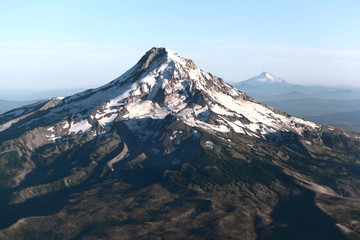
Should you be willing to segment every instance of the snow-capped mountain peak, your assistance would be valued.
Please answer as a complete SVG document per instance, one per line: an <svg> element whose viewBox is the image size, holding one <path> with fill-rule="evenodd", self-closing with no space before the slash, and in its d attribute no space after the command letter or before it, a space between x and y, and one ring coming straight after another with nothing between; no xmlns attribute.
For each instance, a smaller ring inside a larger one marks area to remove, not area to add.
<svg viewBox="0 0 360 240"><path fill-rule="evenodd" d="M327 240L330 235L335 239L346 239L340 234L332 234L338 225L354 236L359 232L351 213L360 210L357 204L360 195L358 171L360 135L320 125L293 117L257 102L242 91L237 90L219 78L196 67L194 63L165 48L152 48L129 71L106 85L64 98L54 98L13 110L0 116L0 189L2 194L0 239L25 239L30 233L38 239L74 239L83 237L96 238L100 235L110 239L117 239L120 233L127 239L147 239L155 233L161 237L204 239L214 236L230 239L272 238L276 236L286 236L290 240L287 229L295 229L296 238L299 231L311 229L309 235L301 235L300 239L308 239L315 235ZM305 225L293 220L302 215L311 220L315 209L322 216ZM292 219L272 218L274 212L281 214L289 210L294 214ZM314 227L319 221L327 223L319 228L330 230L320 236ZM277 230L286 224L285 235ZM337 219L333 218L334 209L338 212ZM130 218L142 220L134 222Z"/></svg>
<svg viewBox="0 0 360 240"><path fill-rule="evenodd" d="M192 60L183 58L174 52L165 48L152 48L141 58L137 64L118 78L104 86L86 91L57 101L55 105L41 113L41 118L36 118L42 109L10 112L0 117L0 133L21 123L22 129L31 128L31 124L45 127L45 140L36 142L36 146L53 141L59 141L62 137L75 134L91 133L95 136L104 133L115 123L120 121L143 140L154 137L155 133L148 130L146 125L141 127L134 123L133 119L164 119L168 116L173 116L189 126L205 130L210 132L235 133L264 138L269 134L279 131L291 131L300 134L306 129L319 127L316 124L275 111L257 102L243 92L236 89L219 78L196 67ZM268 73L263 73L264 76L275 80L277 79ZM6 118L12 119L8 121L2 120ZM28 121L20 121L28 117ZM44 122L44 118L49 120Z"/></svg>
<svg viewBox="0 0 360 240"><path fill-rule="evenodd" d="M243 81L243 83L252 84L287 84L287 82L283 79L275 76L268 72L264 72L266 71L263 72L257 76L251 78L247 80Z"/></svg>
<svg viewBox="0 0 360 240"><path fill-rule="evenodd" d="M282 79L280 78L278 78L274 76L270 73L266 72L264 72L260 75L264 75L264 78L262 78L270 81L273 82L282 82Z"/></svg>

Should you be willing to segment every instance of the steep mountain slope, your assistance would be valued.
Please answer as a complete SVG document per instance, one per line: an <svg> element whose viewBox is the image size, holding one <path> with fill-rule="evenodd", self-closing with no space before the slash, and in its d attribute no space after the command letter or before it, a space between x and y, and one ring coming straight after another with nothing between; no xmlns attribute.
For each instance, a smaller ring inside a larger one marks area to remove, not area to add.
<svg viewBox="0 0 360 240"><path fill-rule="evenodd" d="M359 238L360 189L359 182L360 135L330 128L288 115L257 102L246 94L232 87L219 78L198 69L194 63L165 48L153 48L144 55L137 64L123 75L104 86L64 98L55 98L11 111L0 116L0 176L1 180L0 239L118 239L120 235L125 239L329 239Z"/></svg>

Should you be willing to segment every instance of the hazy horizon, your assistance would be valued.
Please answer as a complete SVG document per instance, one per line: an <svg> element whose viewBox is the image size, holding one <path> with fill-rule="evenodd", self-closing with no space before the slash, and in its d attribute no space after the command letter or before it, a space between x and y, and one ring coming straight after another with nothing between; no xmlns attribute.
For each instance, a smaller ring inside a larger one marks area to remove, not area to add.
<svg viewBox="0 0 360 240"><path fill-rule="evenodd" d="M131 67L153 46L170 48L184 58L191 58L202 69L222 78L230 84L248 79L266 71L291 83L311 85L343 85L360 87L360 30L357 25L360 21L358 12L360 1L303 1L299 2L277 1L264 1L248 2L228 1L215 3L206 1L184 1L180 3L165 1L154 1L142 3L116 1L112 0L100 2L92 1L66 1L58 2L40 1L17 1L0 3L0 25L2 30L0 34L0 77L1 89L25 89L48 90L98 87L116 78Z"/></svg>
<svg viewBox="0 0 360 240"><path fill-rule="evenodd" d="M22 94L21 91L27 92L31 91L32 92L49 92L56 91L73 90L77 90L81 91L89 89L97 88L103 86L102 84L105 84L115 79L114 77L114 79L110 79L106 82L102 83L99 84L101 85L84 85L72 88L66 86L62 87L44 88L31 87L25 88L6 88L8 89L1 88L0 91L0 97L2 93L7 93L10 91L20 91L19 95L20 94ZM291 84L298 84L306 86L319 86L339 88L350 88L354 87L356 88L360 88L360 85L342 84L336 84L314 83L315 84L307 83L297 83L286 80L288 79L283 79L285 80ZM227 83L232 84L238 83L250 79L251 77L250 78L241 80L240 81L232 82L225 80ZM252 77L256 76L260 74L258 74L253 76ZM220 77L222 76L218 76L216 77Z"/></svg>

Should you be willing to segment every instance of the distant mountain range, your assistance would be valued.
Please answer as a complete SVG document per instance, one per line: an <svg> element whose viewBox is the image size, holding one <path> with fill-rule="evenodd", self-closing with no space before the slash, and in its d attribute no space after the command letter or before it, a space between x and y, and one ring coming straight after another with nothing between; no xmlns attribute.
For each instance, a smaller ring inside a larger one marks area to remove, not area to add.
<svg viewBox="0 0 360 240"><path fill-rule="evenodd" d="M359 123L360 121L360 88L356 87L337 86L306 85L292 84L267 72L264 72L259 75L241 82L232 85L245 92L257 100L293 115L303 117L310 120L325 124L334 124L334 126L340 127L355 131L360 131ZM333 117L336 114L336 122ZM349 115L353 118L349 121Z"/></svg>
<svg viewBox="0 0 360 240"><path fill-rule="evenodd" d="M4 100L0 99L0 114L3 113L4 113L12 109L16 108L33 103L38 101L39 100L19 101L14 101Z"/></svg>
<svg viewBox="0 0 360 240"><path fill-rule="evenodd" d="M37 102L44 99L48 99L57 96L68 96L81 91L86 90L82 88L78 88L76 89L70 89L48 90L38 90L24 89L20 89L0 90L0 114L16 108Z"/></svg>
<svg viewBox="0 0 360 240"><path fill-rule="evenodd" d="M59 89L47 90L25 89L14 89L0 90L0 99L11 101L30 101L42 99L45 99L58 96L63 96L63 97L71 95L82 91L86 89L84 88L71 88L67 89Z"/></svg>
<svg viewBox="0 0 360 240"><path fill-rule="evenodd" d="M312 116L306 117L309 119L316 122L320 122L325 124L343 128L348 129L354 131L360 131L360 110L355 111L347 112L342 112L330 114L326 114L317 116ZM359 103L360 105L360 100Z"/></svg>

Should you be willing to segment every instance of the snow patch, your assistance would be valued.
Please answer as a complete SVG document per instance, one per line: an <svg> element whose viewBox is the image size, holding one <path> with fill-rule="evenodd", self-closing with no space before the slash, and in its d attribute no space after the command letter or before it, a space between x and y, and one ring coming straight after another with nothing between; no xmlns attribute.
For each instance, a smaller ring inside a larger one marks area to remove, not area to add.
<svg viewBox="0 0 360 240"><path fill-rule="evenodd" d="M86 132L90 130L92 126L88 121L88 120L85 119L81 121L76 123L74 122L73 121L70 125L69 133L73 133Z"/></svg>
<svg viewBox="0 0 360 240"><path fill-rule="evenodd" d="M105 117L107 116L101 118L101 119L98 120L101 125L101 126L105 127L103 126L107 126L109 125L115 120L118 115L116 112L115 114L113 114L109 116Z"/></svg>
<svg viewBox="0 0 360 240"><path fill-rule="evenodd" d="M205 144L208 149L213 149L215 147L215 143L211 141L206 141L206 143Z"/></svg>
<svg viewBox="0 0 360 240"><path fill-rule="evenodd" d="M167 108L161 107L160 107L158 103L148 100L144 100L140 101L141 100L138 101L133 103L129 103L126 107L126 108L128 112L124 117L124 118L133 119L150 118L155 119L163 119L169 114L169 110Z"/></svg>
<svg viewBox="0 0 360 240"><path fill-rule="evenodd" d="M211 114L211 112L209 110L208 106L201 107L203 106L199 105L195 105L193 109L197 120L206 122L208 121Z"/></svg>

